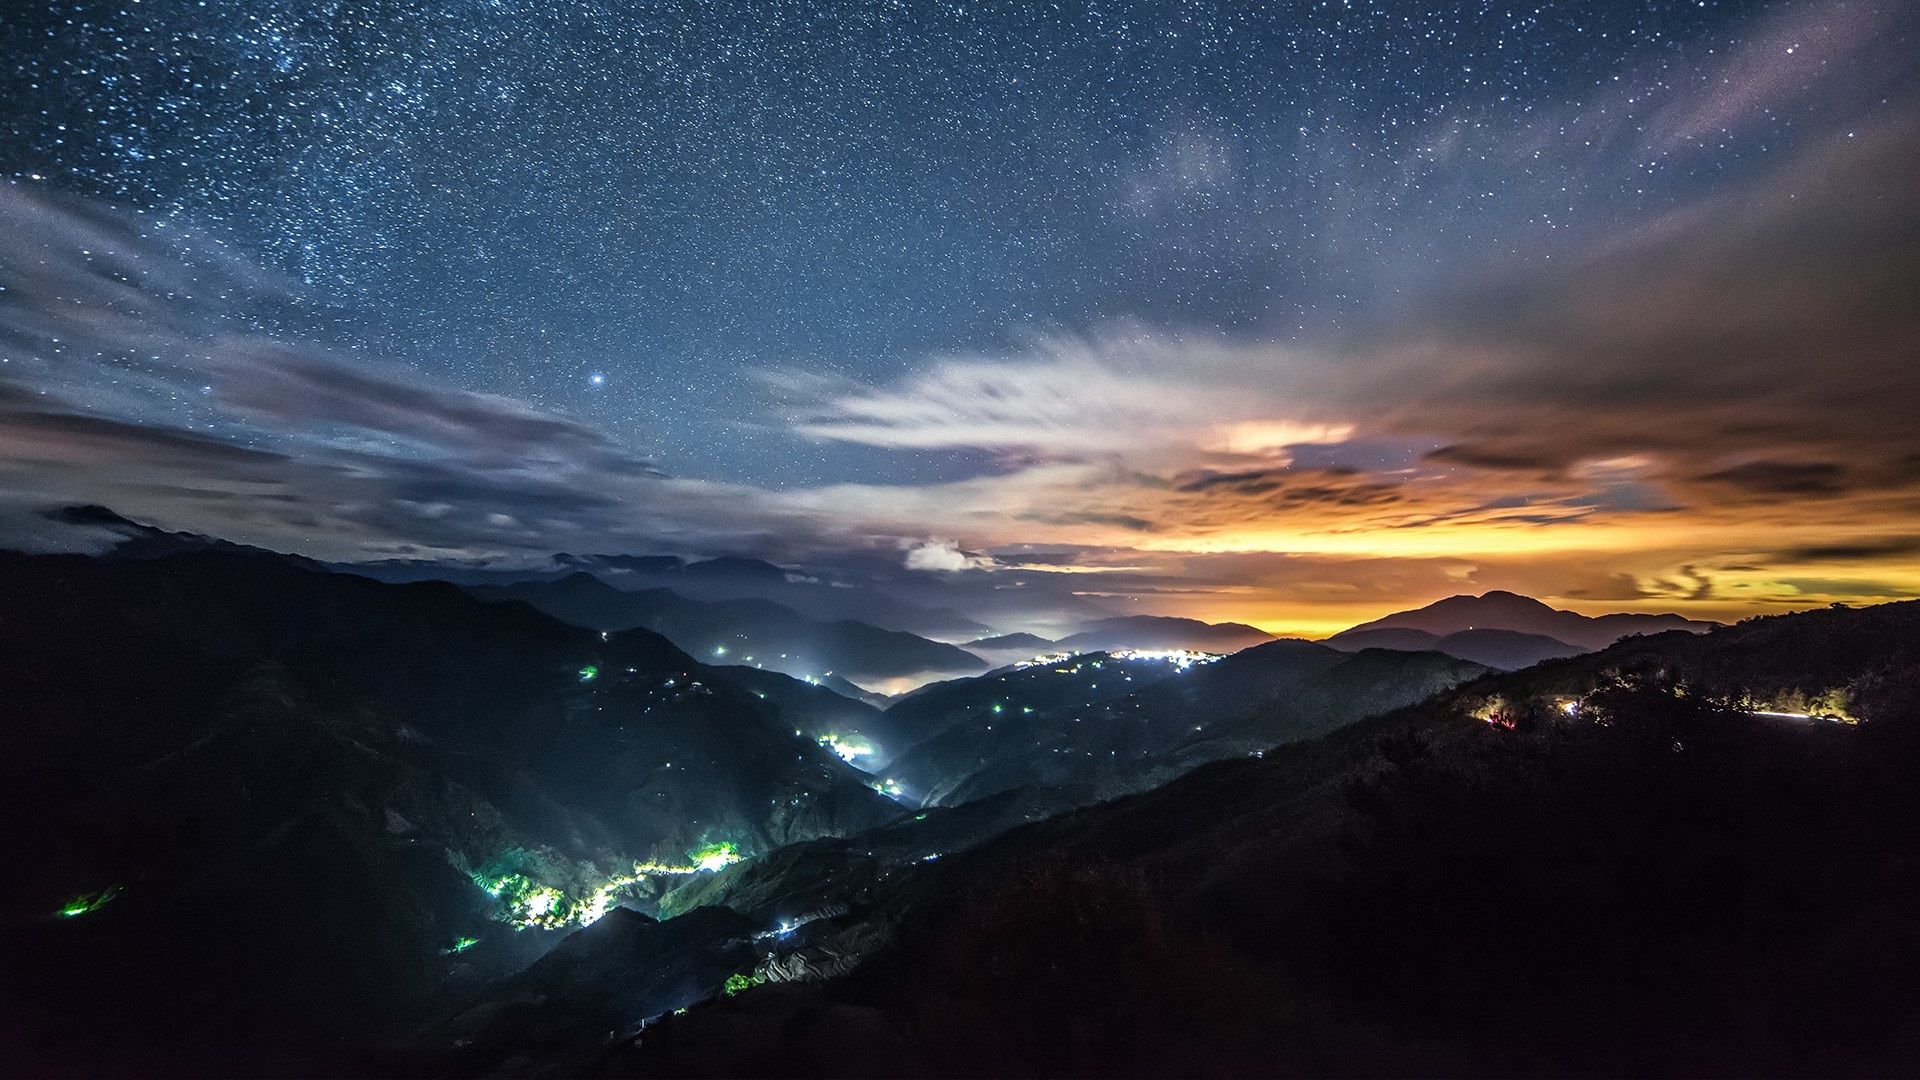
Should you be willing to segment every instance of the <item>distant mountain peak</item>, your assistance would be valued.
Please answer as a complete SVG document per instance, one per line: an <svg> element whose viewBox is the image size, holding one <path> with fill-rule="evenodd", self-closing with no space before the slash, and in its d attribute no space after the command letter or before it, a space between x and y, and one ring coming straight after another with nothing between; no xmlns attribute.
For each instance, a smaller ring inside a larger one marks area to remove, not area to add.
<svg viewBox="0 0 1920 1080"><path fill-rule="evenodd" d="M1211 623L1184 617L1149 615L1128 615L1100 619L1084 624L1080 631L1054 643L1055 648L1069 652L1111 651L1117 649L1184 649L1209 652L1231 652L1274 640L1274 635L1243 623Z"/></svg>
<svg viewBox="0 0 1920 1080"><path fill-rule="evenodd" d="M720 577L766 581L770 582L785 581L788 576L788 571L774 564L758 559L736 556L722 556L686 564L681 568L683 573L692 577Z"/></svg>
<svg viewBox="0 0 1920 1080"><path fill-rule="evenodd" d="M1007 634L976 639L965 643L960 647L972 650L1046 649L1055 643L1051 640L1028 632L1016 632Z"/></svg>
<svg viewBox="0 0 1920 1080"><path fill-rule="evenodd" d="M152 559L181 554L213 552L283 560L306 569L322 569L320 564L306 558L197 533L172 531L131 519L105 506L97 504L72 504L41 510L41 516L50 521L83 529L99 530L118 537L106 554L117 559Z"/></svg>
<svg viewBox="0 0 1920 1080"><path fill-rule="evenodd" d="M1397 613L1359 625L1329 639L1330 644L1364 637L1379 638L1384 630L1421 631L1439 639L1465 631L1484 630L1509 631L1557 641L1584 651L1600 649L1629 634L1673 630L1703 632L1717 625L1670 614L1620 613L1594 617L1554 608L1538 599L1504 590L1492 590L1478 596L1463 594L1451 596L1419 608ZM1536 642L1542 651L1549 646Z"/></svg>

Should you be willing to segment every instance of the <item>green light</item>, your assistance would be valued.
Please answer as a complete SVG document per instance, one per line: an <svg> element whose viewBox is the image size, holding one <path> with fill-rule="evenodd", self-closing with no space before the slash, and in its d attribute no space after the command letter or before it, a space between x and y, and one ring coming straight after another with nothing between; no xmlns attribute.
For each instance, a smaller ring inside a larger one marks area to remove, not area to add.
<svg viewBox="0 0 1920 1080"><path fill-rule="evenodd" d="M442 955L455 955L466 951L476 945L479 939L476 937L463 935L456 938L454 944L445 949L441 950Z"/></svg>
<svg viewBox="0 0 1920 1080"><path fill-rule="evenodd" d="M75 917L93 912L110 901L121 891L119 886L111 886L98 892L79 896L70 901L60 909L59 915L66 918Z"/></svg>
<svg viewBox="0 0 1920 1080"><path fill-rule="evenodd" d="M546 850L507 849L480 868L466 871L472 882L495 900L490 917L520 930L536 928L557 930L592 924L613 909L631 890L642 889L645 879L659 875L688 875L718 871L745 858L738 845L730 841L705 842L687 852L685 863L634 862L630 870L605 872L591 863L575 863ZM444 952L450 955L469 946L457 946Z"/></svg>
<svg viewBox="0 0 1920 1080"><path fill-rule="evenodd" d="M874 748L870 742L857 734L828 733L819 737L816 741L846 761L851 762L856 758L874 754Z"/></svg>
<svg viewBox="0 0 1920 1080"><path fill-rule="evenodd" d="M750 975L736 972L728 977L723 987L725 994L731 997L754 986L761 985L766 981L765 976L757 973Z"/></svg>
<svg viewBox="0 0 1920 1080"><path fill-rule="evenodd" d="M579 669L579 675L580 681L585 682L591 681L596 678L599 673L599 668L594 665L586 665Z"/></svg>
<svg viewBox="0 0 1920 1080"><path fill-rule="evenodd" d="M717 871L742 860L738 847L730 841L721 841L702 845L688 852L688 856L696 869L709 872Z"/></svg>

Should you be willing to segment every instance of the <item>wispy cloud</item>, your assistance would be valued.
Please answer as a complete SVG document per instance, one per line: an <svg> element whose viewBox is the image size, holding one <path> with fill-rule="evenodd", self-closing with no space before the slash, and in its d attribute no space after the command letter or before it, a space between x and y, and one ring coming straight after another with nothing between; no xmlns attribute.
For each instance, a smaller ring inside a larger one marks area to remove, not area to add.
<svg viewBox="0 0 1920 1080"><path fill-rule="evenodd" d="M753 554L839 567L880 580L919 575L987 610L1029 591L1060 607L1089 594L1110 610L1158 610L1308 628L1451 592L1504 586L1595 607L1677 605L1711 616L1920 586L1919 324L1910 294L1920 275L1920 111L1885 91L1894 8L1835 4L1784 9L1695 81L1627 78L1584 101L1502 120L1494 109L1438 119L1404 161L1331 163L1342 190L1298 192L1359 289L1377 288L1386 314L1349 332L1287 342L1127 324L1032 339L1002 352L927 356L895 380L870 384L786 369L765 376L794 437L990 462L964 479L924 484L837 483L777 490L665 476L625 441L575 416L318 346L299 333L300 295L216 246L133 217L0 186L0 496L12 503L89 500L162 523L331 557L646 550ZM1215 212L1259 165L1201 134L1173 135L1115 179L1136 215ZM1724 181L1652 170L1703 141L1739 137L1756 116L1790 108L1808 120ZM1469 185L1487 169L1532 177L1498 205L1422 228L1418 194L1436 184ZM1584 208L1591 231L1562 227L1561 210L1632 171L1668 186L1659 200Z"/></svg>

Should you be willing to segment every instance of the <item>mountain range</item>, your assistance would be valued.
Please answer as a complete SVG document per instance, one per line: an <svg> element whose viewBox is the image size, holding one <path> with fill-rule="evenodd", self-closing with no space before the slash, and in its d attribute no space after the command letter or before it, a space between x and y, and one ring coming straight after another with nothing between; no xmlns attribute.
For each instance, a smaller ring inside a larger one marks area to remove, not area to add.
<svg viewBox="0 0 1920 1080"><path fill-rule="evenodd" d="M1124 650L1183 650L1203 652L1228 653L1273 640L1275 636L1251 626L1237 623L1207 623L1192 619L1162 616L1123 616L1084 623L1078 631L1054 642L1052 648L1059 652L1078 653Z"/></svg>
<svg viewBox="0 0 1920 1080"><path fill-rule="evenodd" d="M673 876L826 833L870 828L902 810L808 732L792 699L816 689L795 683L779 707L644 629L600 636L515 603L487 604L447 584L389 585L249 552L200 551L140 560L0 555L0 607L22 616L0 620L7 692L0 696L0 822L12 851L29 852L0 895L13 951L52 1008L73 1019L126 1007L145 1017L120 1049L140 1055L141 1031L179 1029L155 1042L195 1060L208 1045L233 1048L232 1066L248 1072L255 1024L276 1057L361 1024L390 1024L440 1002L446 985L505 973L539 955L541 938L629 898L642 902ZM869 707L836 698L850 714Z"/></svg>
<svg viewBox="0 0 1920 1080"><path fill-rule="evenodd" d="M1141 793L1059 815L1025 809L1013 793L848 837L813 840L685 884L672 909L709 912L713 903L782 928L709 1002L645 1026L577 1039L537 1060L592 1074L1001 1075L1259 1073L1349 1074L1662 1072L1895 1071L1920 1043L1906 958L1920 941L1901 899L1920 880L1906 824L1920 805L1910 772L1920 761L1920 603L1764 618L1714 632L1649 634L1511 675L1486 675L1384 715L1201 768ZM1856 727L1749 711L1813 697L1843 702ZM1538 701L1537 722L1488 723ZM933 836L965 846L928 850Z"/></svg>
<svg viewBox="0 0 1920 1080"><path fill-rule="evenodd" d="M0 554L0 824L16 867L0 890L0 955L18 996L0 1050L43 1071L405 1075L1188 1072L1700 1072L1791 1060L1808 1072L1892 1072L1920 1043L1906 962L1920 947L1900 898L1920 887L1905 851L1920 737L1920 603L1800 613L1717 627L1671 616L1582 616L1507 593L1452 598L1314 643L1184 619L1100 618L1061 637L993 642L1016 659L991 671L970 651L901 631L813 617L762 598L699 601L664 588L623 589L585 571L520 582L392 582L87 510L76 517L124 538L107 556ZM828 650L901 671L927 656L973 656L972 672L886 698L814 666ZM735 582L766 571L726 564L709 573Z"/></svg>
<svg viewBox="0 0 1920 1080"><path fill-rule="evenodd" d="M1360 624L1327 640L1337 646L1344 640L1386 629L1421 631L1438 639L1468 631L1497 630L1548 638L1585 651L1602 649L1628 635L1656 633L1676 629L1702 633L1716 625L1671 614L1618 613L1592 617L1550 607L1538 600L1498 589L1478 596L1457 594L1412 611L1401 612ZM1430 648L1431 642L1420 644L1424 639L1399 638L1404 642ZM1375 646L1387 639L1359 638Z"/></svg>
<svg viewBox="0 0 1920 1080"><path fill-rule="evenodd" d="M518 600L575 625L606 630L645 628L661 634L695 655L719 663L747 663L812 679L834 673L855 682L921 681L932 676L982 670L988 666L984 660L960 648L903 631L890 631L848 618L824 622L765 599L694 600L662 587L628 592L583 571L556 580L468 586L470 592L486 600Z"/></svg>

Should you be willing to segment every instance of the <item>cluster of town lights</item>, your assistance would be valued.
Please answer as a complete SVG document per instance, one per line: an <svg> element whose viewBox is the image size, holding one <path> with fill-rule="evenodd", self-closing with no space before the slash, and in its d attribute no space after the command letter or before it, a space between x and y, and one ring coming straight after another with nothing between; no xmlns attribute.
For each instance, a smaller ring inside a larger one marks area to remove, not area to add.
<svg viewBox="0 0 1920 1080"><path fill-rule="evenodd" d="M728 840L703 844L689 851L687 863L635 862L630 872L608 876L583 897L577 898L516 871L489 875L477 872L472 876L476 884L500 903L496 917L519 929L534 927L556 929L593 923L614 907L622 893L652 876L680 876L716 872L744 859L737 846Z"/></svg>
<svg viewBox="0 0 1920 1080"><path fill-rule="evenodd" d="M1222 658L1225 654L1179 649L1156 650L1142 649L1121 649L1108 651L1106 655L1113 660L1160 662L1170 664L1180 672L1195 666L1211 663ZM1016 669L1062 664L1081 654L1059 653L1047 653L1013 663ZM1100 661L1092 661L1090 666L1097 668L1101 666ZM1077 665L1064 673L1071 673L1080 670Z"/></svg>

